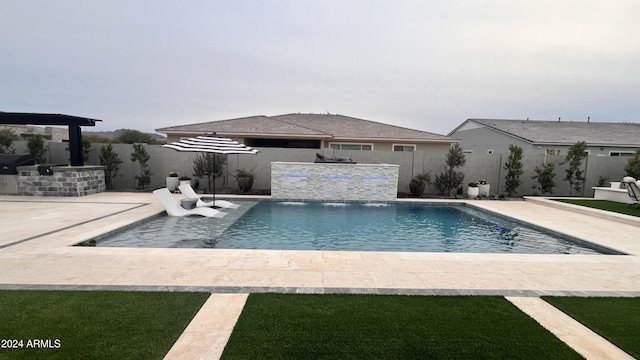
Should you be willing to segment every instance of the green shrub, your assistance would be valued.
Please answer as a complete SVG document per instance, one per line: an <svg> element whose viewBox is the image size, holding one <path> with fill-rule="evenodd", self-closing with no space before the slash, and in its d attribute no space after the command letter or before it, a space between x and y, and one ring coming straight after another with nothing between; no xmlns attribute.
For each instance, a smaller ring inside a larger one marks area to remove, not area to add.
<svg viewBox="0 0 640 360"><path fill-rule="evenodd" d="M140 175L134 175L135 181L136 179L136 184L139 189L143 189L150 184L152 172L149 168L148 161L150 160L150 156L146 150L143 144L133 144L134 151L131 155L131 162L139 162Z"/></svg>
<svg viewBox="0 0 640 360"><path fill-rule="evenodd" d="M511 144L509 146L510 153L508 157L507 161L504 165L504 170L506 170L505 180L505 189L507 196L511 197L515 194L517 189L521 183L520 177L523 173L523 165L521 161L523 156L523 149L517 145Z"/></svg>
<svg viewBox="0 0 640 360"><path fill-rule="evenodd" d="M456 143L451 147L446 155L445 160L446 165L444 171L436 176L435 181L436 186L442 195L446 191L449 197L453 197L453 190L459 188L463 182L464 178L464 174L456 170L459 167L463 166L466 162L466 160L462 148Z"/></svg>
<svg viewBox="0 0 640 360"><path fill-rule="evenodd" d="M36 163L45 163L47 159L46 156L48 152L48 148L45 144L43 137L40 135L36 135L28 139L27 143L28 153L35 158Z"/></svg>
<svg viewBox="0 0 640 360"><path fill-rule="evenodd" d="M429 173L423 173L417 175L413 177L409 184L410 191L413 196L420 197L424 192L427 186L431 184L431 178Z"/></svg>
<svg viewBox="0 0 640 360"><path fill-rule="evenodd" d="M105 186L109 189L113 189L113 180L117 175L119 168L123 161L119 157L117 153L113 149L112 144L108 144L101 147L99 156L101 165L105 166Z"/></svg>
<svg viewBox="0 0 640 360"><path fill-rule="evenodd" d="M637 179L640 179L640 149L637 149L633 155L628 160L626 165L624 169L625 173L625 175L633 177Z"/></svg>
<svg viewBox="0 0 640 360"><path fill-rule="evenodd" d="M15 149L12 143L18 138L11 129L4 129L0 131L0 154L15 154Z"/></svg>
<svg viewBox="0 0 640 360"><path fill-rule="evenodd" d="M565 171L566 174L564 180L570 183L570 196L572 195L572 191L581 192L585 180L584 173L582 169L582 162L588 155L586 151L587 146L585 141L579 141L570 147L564 160L561 164L569 164Z"/></svg>
<svg viewBox="0 0 640 360"><path fill-rule="evenodd" d="M555 173L554 174L555 167L554 163L550 162L548 163L544 163L540 166L536 166L534 170L536 174L531 178L538 181L538 186L533 185L533 189L541 190L541 195L545 196L544 193L553 194L553 189L556 185L554 181Z"/></svg>

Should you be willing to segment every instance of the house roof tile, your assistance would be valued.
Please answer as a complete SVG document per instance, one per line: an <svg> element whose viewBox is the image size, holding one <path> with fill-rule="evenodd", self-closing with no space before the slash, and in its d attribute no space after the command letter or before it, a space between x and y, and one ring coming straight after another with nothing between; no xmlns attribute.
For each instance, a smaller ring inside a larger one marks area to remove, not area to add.
<svg viewBox="0 0 640 360"><path fill-rule="evenodd" d="M246 134L284 136L316 136L320 138L376 139L385 140L392 139L422 141L435 141L456 142L448 136L366 120L335 114L287 114L275 116L254 116L241 118L175 126L156 129L156 131L169 134L182 133L199 133L214 132L230 136L237 134Z"/></svg>
<svg viewBox="0 0 640 360"><path fill-rule="evenodd" d="M528 120L481 119L480 119L467 119L472 121L533 143L573 144L581 140L591 145L628 145L635 146L640 145L640 123L588 122L556 121Z"/></svg>

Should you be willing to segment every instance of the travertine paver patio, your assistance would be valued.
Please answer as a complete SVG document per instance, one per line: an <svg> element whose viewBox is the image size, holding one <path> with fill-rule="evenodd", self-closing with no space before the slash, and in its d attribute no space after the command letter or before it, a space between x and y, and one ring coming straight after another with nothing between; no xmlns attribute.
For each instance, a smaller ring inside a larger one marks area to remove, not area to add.
<svg viewBox="0 0 640 360"><path fill-rule="evenodd" d="M545 200L515 201L471 201L474 205L624 252L631 255L532 255L366 252L194 249L152 249L72 247L70 246L164 211L150 193L103 193L76 198L0 196L0 225L3 230L0 240L0 289L28 288L99 289L200 290L215 293L181 338L181 342L197 338L215 339L209 349L201 349L178 342L167 358L184 356L183 349L191 349L200 354L220 354L235 321L227 318L220 323L220 315L231 309L241 310L246 294L255 291L272 291L306 293L348 292L356 293L443 294L496 294L513 298L536 297L542 294L624 296L640 296L640 243L637 239L639 226L635 219L621 216L588 215L575 206L553 207L544 204ZM564 341L577 342L575 348L601 346L587 337L568 335ZM597 348L580 352L588 357L605 354L618 358L614 350ZM211 329L202 322L218 324Z"/></svg>

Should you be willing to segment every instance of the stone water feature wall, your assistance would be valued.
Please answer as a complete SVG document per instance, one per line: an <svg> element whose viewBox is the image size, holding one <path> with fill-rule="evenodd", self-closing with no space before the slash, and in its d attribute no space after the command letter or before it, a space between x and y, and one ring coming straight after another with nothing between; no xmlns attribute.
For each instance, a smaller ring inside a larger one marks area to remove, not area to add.
<svg viewBox="0 0 640 360"><path fill-rule="evenodd" d="M25 166L23 167L18 167L17 184L18 195L33 196L82 196L105 191L104 166L52 166L52 174L48 175L41 175L38 170L38 166Z"/></svg>
<svg viewBox="0 0 640 360"><path fill-rule="evenodd" d="M271 162L271 195L273 199L288 200L356 201L394 201L397 197L399 166L391 164L352 164L330 163L282 162Z"/></svg>

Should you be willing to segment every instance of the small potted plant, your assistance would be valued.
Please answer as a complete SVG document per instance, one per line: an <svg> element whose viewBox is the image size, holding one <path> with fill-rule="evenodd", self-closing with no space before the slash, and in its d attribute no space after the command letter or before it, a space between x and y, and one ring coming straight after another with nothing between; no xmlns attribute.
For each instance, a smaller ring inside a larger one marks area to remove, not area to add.
<svg viewBox="0 0 640 360"><path fill-rule="evenodd" d="M430 174L426 173L416 175L410 182L409 187L410 191L412 195L417 197L421 197L425 190L427 186L431 184Z"/></svg>
<svg viewBox="0 0 640 360"><path fill-rule="evenodd" d="M170 172L168 176L166 178L166 188L171 191L175 191L177 187L179 184L179 174L176 172Z"/></svg>
<svg viewBox="0 0 640 360"><path fill-rule="evenodd" d="M242 193L247 192L252 188L254 180L254 177L252 173L243 169L237 169L236 172L236 177L238 185Z"/></svg>
<svg viewBox="0 0 640 360"><path fill-rule="evenodd" d="M469 198L474 198L478 197L479 193L479 189L478 184L477 182L470 182L468 185L467 189L467 193Z"/></svg>
<svg viewBox="0 0 640 360"><path fill-rule="evenodd" d="M187 184L191 185L191 178L187 176L181 176L180 178L179 176L179 181L180 185Z"/></svg>
<svg viewBox="0 0 640 360"><path fill-rule="evenodd" d="M485 179L482 179L477 181L478 186L479 190L479 196L484 196L488 197L489 195L490 190L490 186Z"/></svg>

